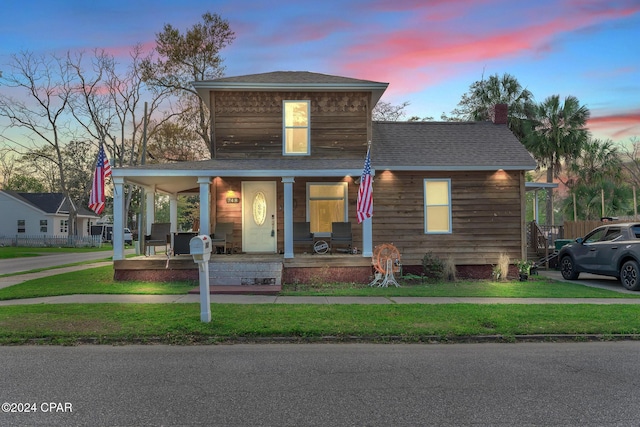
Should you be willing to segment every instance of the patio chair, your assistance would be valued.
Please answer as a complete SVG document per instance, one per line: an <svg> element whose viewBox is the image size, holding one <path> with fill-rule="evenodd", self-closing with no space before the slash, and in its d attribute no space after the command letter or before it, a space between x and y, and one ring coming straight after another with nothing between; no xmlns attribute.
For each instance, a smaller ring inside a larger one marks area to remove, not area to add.
<svg viewBox="0 0 640 427"><path fill-rule="evenodd" d="M351 222L332 222L332 230L330 240L331 253L333 253L334 249L336 245L349 247L347 250L349 253L352 245L352 231Z"/></svg>
<svg viewBox="0 0 640 427"><path fill-rule="evenodd" d="M216 224L213 235L211 235L211 239L212 247L223 247L224 252L223 253L227 254L227 247L230 246L233 251L233 238L234 222L220 222Z"/></svg>
<svg viewBox="0 0 640 427"><path fill-rule="evenodd" d="M170 239L171 223L153 223L151 226L151 234L145 236L145 241L146 253L147 257L150 253L150 247L165 246L165 253L169 254Z"/></svg>
<svg viewBox="0 0 640 427"><path fill-rule="evenodd" d="M308 245L312 248L314 243L314 239L313 235L310 231L310 222L293 222L293 245Z"/></svg>

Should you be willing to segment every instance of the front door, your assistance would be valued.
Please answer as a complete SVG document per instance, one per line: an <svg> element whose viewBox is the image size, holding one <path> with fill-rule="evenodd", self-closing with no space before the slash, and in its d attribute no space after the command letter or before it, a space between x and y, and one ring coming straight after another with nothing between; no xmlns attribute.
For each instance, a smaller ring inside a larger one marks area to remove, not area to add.
<svg viewBox="0 0 640 427"><path fill-rule="evenodd" d="M243 252L250 253L277 253L276 183L275 181L244 181L242 184L242 242Z"/></svg>

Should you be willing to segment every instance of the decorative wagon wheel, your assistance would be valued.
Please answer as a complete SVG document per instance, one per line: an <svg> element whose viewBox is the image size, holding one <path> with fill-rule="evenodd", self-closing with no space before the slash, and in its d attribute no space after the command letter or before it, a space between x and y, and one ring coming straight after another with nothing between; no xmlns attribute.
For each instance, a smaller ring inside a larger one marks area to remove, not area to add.
<svg viewBox="0 0 640 427"><path fill-rule="evenodd" d="M386 287L390 284L400 287L394 277L394 273L399 272L401 267L400 258L400 254L397 248L392 244L385 243L375 247L372 258L372 263L376 271L377 272L373 281L368 285L370 286L377 285L379 287Z"/></svg>

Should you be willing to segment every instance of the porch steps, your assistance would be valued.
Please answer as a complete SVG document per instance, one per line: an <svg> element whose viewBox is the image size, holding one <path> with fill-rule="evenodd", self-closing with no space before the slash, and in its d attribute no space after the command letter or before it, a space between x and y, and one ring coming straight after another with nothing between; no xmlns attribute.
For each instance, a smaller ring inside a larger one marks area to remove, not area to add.
<svg viewBox="0 0 640 427"><path fill-rule="evenodd" d="M231 260L219 261L213 258L209 265L209 282L211 286L220 285L252 286L269 285L276 285L280 286L282 282L282 274L283 266L281 261L235 261Z"/></svg>

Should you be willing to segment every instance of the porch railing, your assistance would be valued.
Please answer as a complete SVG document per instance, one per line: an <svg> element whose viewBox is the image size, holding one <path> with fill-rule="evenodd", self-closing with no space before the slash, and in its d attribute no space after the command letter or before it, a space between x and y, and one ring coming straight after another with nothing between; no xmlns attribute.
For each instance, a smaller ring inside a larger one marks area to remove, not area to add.
<svg viewBox="0 0 640 427"><path fill-rule="evenodd" d="M57 236L37 235L16 235L12 236L0 235L0 246L38 247L102 247L102 241L101 236L65 236L61 235Z"/></svg>
<svg viewBox="0 0 640 427"><path fill-rule="evenodd" d="M527 230L527 237L528 247L535 250L536 254L541 255L546 254L550 248L552 252L555 248L555 241L564 238L564 227L557 225L540 225L535 221L531 221Z"/></svg>

